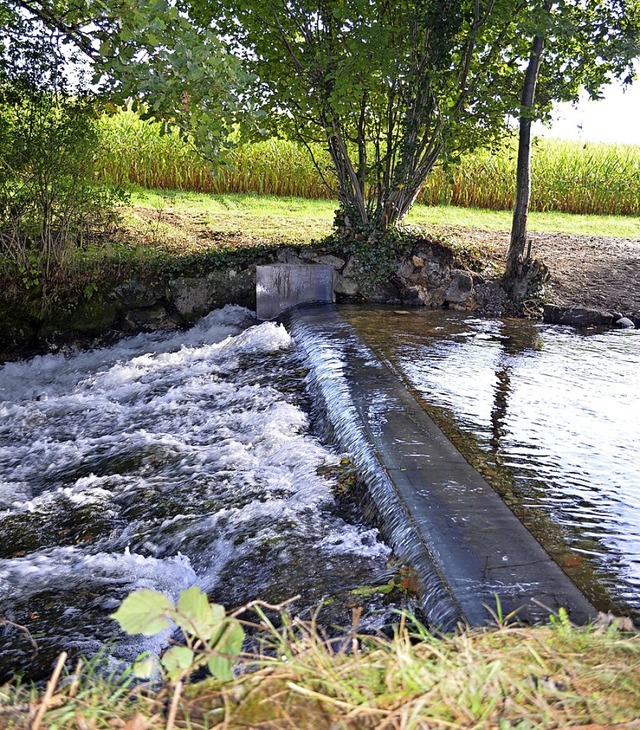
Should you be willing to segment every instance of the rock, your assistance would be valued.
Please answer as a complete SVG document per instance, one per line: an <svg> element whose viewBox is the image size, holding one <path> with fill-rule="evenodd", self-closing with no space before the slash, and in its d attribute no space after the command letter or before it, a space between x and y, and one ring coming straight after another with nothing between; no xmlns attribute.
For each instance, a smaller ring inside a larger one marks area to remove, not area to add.
<svg viewBox="0 0 640 730"><path fill-rule="evenodd" d="M635 329L636 325L630 318L626 317L622 317L614 321L614 327L621 329Z"/></svg>
<svg viewBox="0 0 640 730"><path fill-rule="evenodd" d="M439 244L425 240L421 242L418 251L418 257L424 261L424 266L419 270L418 275L422 283L429 289L435 289L439 287L450 278L451 267L453 260L453 253L448 249Z"/></svg>
<svg viewBox="0 0 640 730"><path fill-rule="evenodd" d="M420 307L424 305L421 288L419 286L411 285L407 285L401 290L399 295L400 301L403 305L411 307Z"/></svg>
<svg viewBox="0 0 640 730"><path fill-rule="evenodd" d="M457 304L463 304L467 302L473 291L473 277L468 271L462 270L453 270L451 273L451 282L448 286L444 294L444 301Z"/></svg>
<svg viewBox="0 0 640 730"><path fill-rule="evenodd" d="M612 312L605 310L599 310L570 307L563 307L549 304L545 304L543 308L543 319L545 323L568 325L580 328L594 326L612 326L615 320Z"/></svg>
<svg viewBox="0 0 640 730"><path fill-rule="evenodd" d="M278 252L277 256L277 260L279 263L292 264L303 264L304 262L300 255L294 251L290 249L283 249Z"/></svg>
<svg viewBox="0 0 640 730"><path fill-rule="evenodd" d="M317 263L327 265L337 271L343 268L346 262L343 259L333 255L324 255L317 257Z"/></svg>
<svg viewBox="0 0 640 730"><path fill-rule="evenodd" d="M356 276L360 273L361 269L361 264L358 256L354 255L349 258L349 259L345 267L342 272L343 277L347 278L351 278Z"/></svg>
<svg viewBox="0 0 640 730"><path fill-rule="evenodd" d="M396 287L390 282L387 281L374 284L373 286L363 293L363 295L367 301L375 304L400 304L400 300Z"/></svg>
<svg viewBox="0 0 640 730"><path fill-rule="evenodd" d="M359 295L359 288L358 284L354 279L345 277L345 276L336 272L334 286L334 290L337 295L352 297Z"/></svg>
<svg viewBox="0 0 640 730"><path fill-rule="evenodd" d="M486 314L492 316L502 316L505 306L506 293L498 281L489 279L482 282L475 281L474 292L474 297L479 308Z"/></svg>
<svg viewBox="0 0 640 730"><path fill-rule="evenodd" d="M189 323L215 309L231 302L255 309L255 267L241 271L231 270L213 270L203 277L181 277L169 282L169 296L183 321Z"/></svg>
<svg viewBox="0 0 640 730"><path fill-rule="evenodd" d="M404 259L398 267L397 272L397 276L403 279L408 279L413 275L415 267L411 259Z"/></svg>
<svg viewBox="0 0 640 730"><path fill-rule="evenodd" d="M213 293L213 287L206 277L181 277L170 282L169 286L170 296L179 315L185 320L189 321L206 314L213 308L211 304Z"/></svg>
<svg viewBox="0 0 640 730"><path fill-rule="evenodd" d="M145 309L139 308L128 311L124 319L124 323L127 328L133 331L140 331L149 332L161 329L173 329L178 326L177 322L172 318L168 314L164 307L160 305L156 305Z"/></svg>
<svg viewBox="0 0 640 730"><path fill-rule="evenodd" d="M148 286L136 280L130 280L120 285L114 289L114 293L123 303L127 309L151 307L156 304L159 298Z"/></svg>

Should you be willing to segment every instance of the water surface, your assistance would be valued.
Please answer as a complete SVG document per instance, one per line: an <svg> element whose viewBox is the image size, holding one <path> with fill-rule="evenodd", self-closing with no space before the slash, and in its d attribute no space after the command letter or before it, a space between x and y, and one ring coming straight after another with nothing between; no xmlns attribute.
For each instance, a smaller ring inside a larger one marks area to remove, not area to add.
<svg viewBox="0 0 640 730"><path fill-rule="evenodd" d="M588 332L520 320L485 320L453 312L344 308L344 313L379 355L400 374L471 462L478 466L511 507L599 608L640 614L640 473L637 449L640 438L640 332L611 330Z"/></svg>
<svg viewBox="0 0 640 730"><path fill-rule="evenodd" d="M146 587L176 598L180 590L196 584L231 609L257 597L276 603L301 594L292 611L307 618L327 598L328 621L350 626L352 589L371 582L386 569L390 551L370 525L344 514L334 496L340 453L316 437L310 421L303 363L285 327L272 323L257 324L251 312L234 306L210 314L190 331L136 336L111 347L67 356L49 355L0 367L0 616L13 623L0 627L0 676L24 671L31 677L47 676L59 651L92 655L115 633L116 625L108 616L131 590ZM110 650L113 657L131 660L143 649L160 651L168 636L153 643L120 636ZM38 647L36 655L28 636L15 625L27 627Z"/></svg>

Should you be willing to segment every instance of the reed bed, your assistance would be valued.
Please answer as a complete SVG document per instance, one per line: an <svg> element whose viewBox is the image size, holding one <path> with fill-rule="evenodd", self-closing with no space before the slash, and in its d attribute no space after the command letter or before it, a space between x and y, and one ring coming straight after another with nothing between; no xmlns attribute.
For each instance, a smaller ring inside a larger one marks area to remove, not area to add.
<svg viewBox="0 0 640 730"><path fill-rule="evenodd" d="M102 117L99 123L102 142L99 164L100 174L119 183L135 183L147 188L183 190L216 194L239 193L302 197L312 199L333 197L304 147L293 142L274 138L255 143L239 145L230 155L230 167L217 170L182 139L175 127L141 117L130 109L121 109L114 114ZM534 211L610 215L640 215L640 146L585 143L546 139L538 139L533 150L531 207ZM510 140L497 151L482 150L466 155L457 167L448 171L438 168L431 173L418 200L426 205L448 205L496 210L510 210L514 201L516 157L515 140ZM312 151L331 184L328 154L317 144Z"/></svg>
<svg viewBox="0 0 640 730"><path fill-rule="evenodd" d="M258 142L239 145L229 154L229 166L217 168L200 156L180 135L177 127L162 122L142 118L128 107L110 115L104 115L99 121L101 144L98 174L119 184L133 183L149 189L182 190L214 194L253 193L260 195L290 196L314 199L332 197L308 153L301 145L285 140L272 138ZM318 145L314 150L323 171L333 181L329 171L329 157Z"/></svg>

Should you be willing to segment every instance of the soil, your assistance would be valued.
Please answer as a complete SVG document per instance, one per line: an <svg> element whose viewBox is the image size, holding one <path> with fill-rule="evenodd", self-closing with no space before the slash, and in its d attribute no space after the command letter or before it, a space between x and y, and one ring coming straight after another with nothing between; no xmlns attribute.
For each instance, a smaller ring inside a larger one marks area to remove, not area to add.
<svg viewBox="0 0 640 730"><path fill-rule="evenodd" d="M532 244L532 256L542 260L550 270L551 276L548 292L548 302L559 305L611 310L626 314L640 312L640 240L625 239L551 233L532 233L530 237ZM440 230L461 243L470 244L502 269L505 265L509 239L507 232L451 228Z"/></svg>

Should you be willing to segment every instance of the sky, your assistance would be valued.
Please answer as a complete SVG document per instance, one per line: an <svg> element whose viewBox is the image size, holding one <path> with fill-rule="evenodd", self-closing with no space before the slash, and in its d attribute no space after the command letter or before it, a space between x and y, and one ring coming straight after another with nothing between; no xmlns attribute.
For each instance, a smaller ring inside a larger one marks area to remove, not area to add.
<svg viewBox="0 0 640 730"><path fill-rule="evenodd" d="M640 144L640 77L634 84L625 90L618 84L608 86L604 90L604 99L596 102L590 101L586 96L575 106L568 104L558 104L554 114L555 120L550 129L536 124L536 135L578 140L586 142L599 142Z"/></svg>

